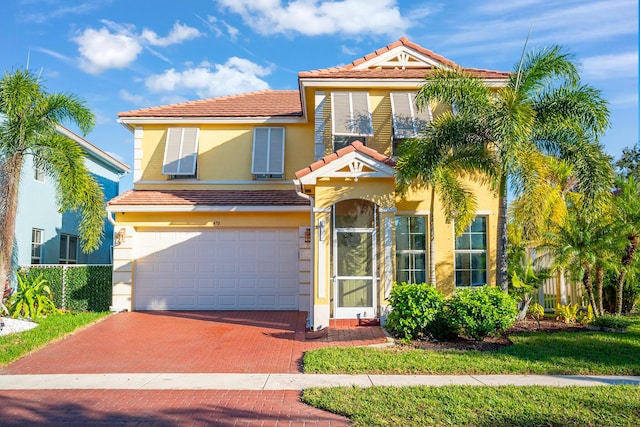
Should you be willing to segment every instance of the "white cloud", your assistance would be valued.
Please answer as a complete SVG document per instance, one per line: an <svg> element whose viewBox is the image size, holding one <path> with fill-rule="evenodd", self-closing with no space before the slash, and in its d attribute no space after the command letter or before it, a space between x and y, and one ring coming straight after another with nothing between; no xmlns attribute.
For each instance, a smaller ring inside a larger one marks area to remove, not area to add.
<svg viewBox="0 0 640 427"><path fill-rule="evenodd" d="M176 22L167 37L160 37L154 32L148 29L144 29L141 34L137 34L134 26L130 24L121 24L106 20L102 20L103 27L99 29L88 28L73 39L78 45L78 50L80 54L80 67L89 73L97 74L108 69L116 68L125 68L134 61L146 46L156 56L168 62L170 61L158 52L148 47L148 45L164 47L198 37L202 35L198 30Z"/></svg>
<svg viewBox="0 0 640 427"><path fill-rule="evenodd" d="M119 34L113 34L107 29L103 27L99 30L89 29L85 30L82 34L74 39L78 45L78 49L81 55L80 64L83 69L89 73L96 74L111 68L124 68L136 59L142 48L140 42L135 38L123 33Z"/></svg>
<svg viewBox="0 0 640 427"><path fill-rule="evenodd" d="M216 64L212 67L205 64L198 67L180 71L173 69L166 70L164 73L150 76L145 80L145 84L151 92L169 92L181 90L194 90L199 97L205 98L258 90L268 89L270 85L259 77L270 74L271 70L260 66L246 59L236 57L232 57L224 64Z"/></svg>
<svg viewBox="0 0 640 427"><path fill-rule="evenodd" d="M639 99L638 98L638 92L636 91L634 92L632 91L614 96L609 99L610 106L620 108L635 108L637 112L638 103Z"/></svg>
<svg viewBox="0 0 640 427"><path fill-rule="evenodd" d="M176 22L167 37L160 37L153 31L148 29L144 29L141 35L141 38L154 46L159 46L163 47L181 43L184 41L199 37L203 34L195 28Z"/></svg>
<svg viewBox="0 0 640 427"><path fill-rule="evenodd" d="M596 80L613 80L621 78L630 77L638 78L638 51L616 54L601 55L586 58L582 60L583 70L583 77Z"/></svg>
<svg viewBox="0 0 640 427"><path fill-rule="evenodd" d="M132 103L138 105L145 105L150 103L141 95L136 95L131 93L125 89L121 89L119 93L120 98L124 100Z"/></svg>
<svg viewBox="0 0 640 427"><path fill-rule="evenodd" d="M396 0L343 0L339 1L303 0L292 0L283 5L282 0L218 0L218 3L235 13L241 15L245 23L261 34L296 33L312 36L328 34L358 35L369 34L385 34L395 36L406 33L407 28L413 24L410 19L401 15Z"/></svg>
<svg viewBox="0 0 640 427"><path fill-rule="evenodd" d="M529 0L516 0L508 2L501 0L488 0L478 6L459 11L458 22L452 24L452 29L448 29L446 34L440 34L443 45L454 46L457 53L505 52L523 46L530 30L529 46L535 46L555 44L584 46L590 48L597 44L610 42L616 38L631 36L637 38L638 30L638 0L567 0L556 2L535 3ZM449 19L444 14L452 10L444 10L439 19Z"/></svg>

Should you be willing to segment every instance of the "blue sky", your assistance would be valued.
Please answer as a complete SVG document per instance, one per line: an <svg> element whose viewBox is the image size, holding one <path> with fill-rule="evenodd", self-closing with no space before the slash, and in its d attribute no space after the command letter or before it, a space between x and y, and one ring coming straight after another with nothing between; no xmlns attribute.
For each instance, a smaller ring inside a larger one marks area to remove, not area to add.
<svg viewBox="0 0 640 427"><path fill-rule="evenodd" d="M170 1L144 0L8 0L3 3L3 18L0 27L0 70L9 71L27 66L40 74L49 92L71 92L84 99L97 117L96 128L86 139L132 166L133 136L117 122L117 112L182 101L266 89L297 89L297 72L344 64L386 45L403 36L465 67L511 71L519 58L528 34L530 49L557 44L567 47L582 65L583 81L601 90L610 103L611 127L603 140L607 152L617 158L624 148L638 143L638 0L446 0L435 1L355 0L192 0ZM122 181L124 190L132 185L130 175Z"/></svg>

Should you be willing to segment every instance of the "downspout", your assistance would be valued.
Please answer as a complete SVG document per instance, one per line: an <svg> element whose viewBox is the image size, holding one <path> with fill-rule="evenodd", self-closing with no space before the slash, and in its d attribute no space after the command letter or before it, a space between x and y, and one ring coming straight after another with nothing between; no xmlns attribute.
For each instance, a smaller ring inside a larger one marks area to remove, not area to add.
<svg viewBox="0 0 640 427"><path fill-rule="evenodd" d="M301 181L296 179L294 179L295 188L297 195L309 201L310 203L310 226L311 230L310 253L310 306L307 322L307 328L314 324L313 322L314 308L315 282L315 227L314 198L311 196L304 193Z"/></svg>

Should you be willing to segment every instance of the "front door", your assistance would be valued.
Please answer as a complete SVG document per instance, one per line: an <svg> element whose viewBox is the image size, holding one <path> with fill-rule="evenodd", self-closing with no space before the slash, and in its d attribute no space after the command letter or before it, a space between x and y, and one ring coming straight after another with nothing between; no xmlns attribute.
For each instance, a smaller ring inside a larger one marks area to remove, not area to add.
<svg viewBox="0 0 640 427"><path fill-rule="evenodd" d="M333 256L334 272L334 287L333 291L334 311L334 318L375 318L376 297L375 286L377 282L376 273L376 225L375 204L367 201L354 199L341 202L335 205L334 210Z"/></svg>

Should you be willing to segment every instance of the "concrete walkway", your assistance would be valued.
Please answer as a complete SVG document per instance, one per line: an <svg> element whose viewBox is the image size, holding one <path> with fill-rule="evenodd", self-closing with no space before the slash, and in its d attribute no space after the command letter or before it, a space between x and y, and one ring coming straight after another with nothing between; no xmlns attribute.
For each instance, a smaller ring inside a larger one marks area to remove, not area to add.
<svg viewBox="0 0 640 427"><path fill-rule="evenodd" d="M141 373L137 374L42 374L20 375L0 375L0 390L80 390L85 389L108 390L301 390L312 387L357 386L361 387L380 386L413 386L417 385L436 386L454 385L491 386L509 385L526 386L538 385L545 386L594 386L626 384L640 386L640 376L587 376L565 375L339 375L317 374L218 374L206 373L202 374L164 373Z"/></svg>

